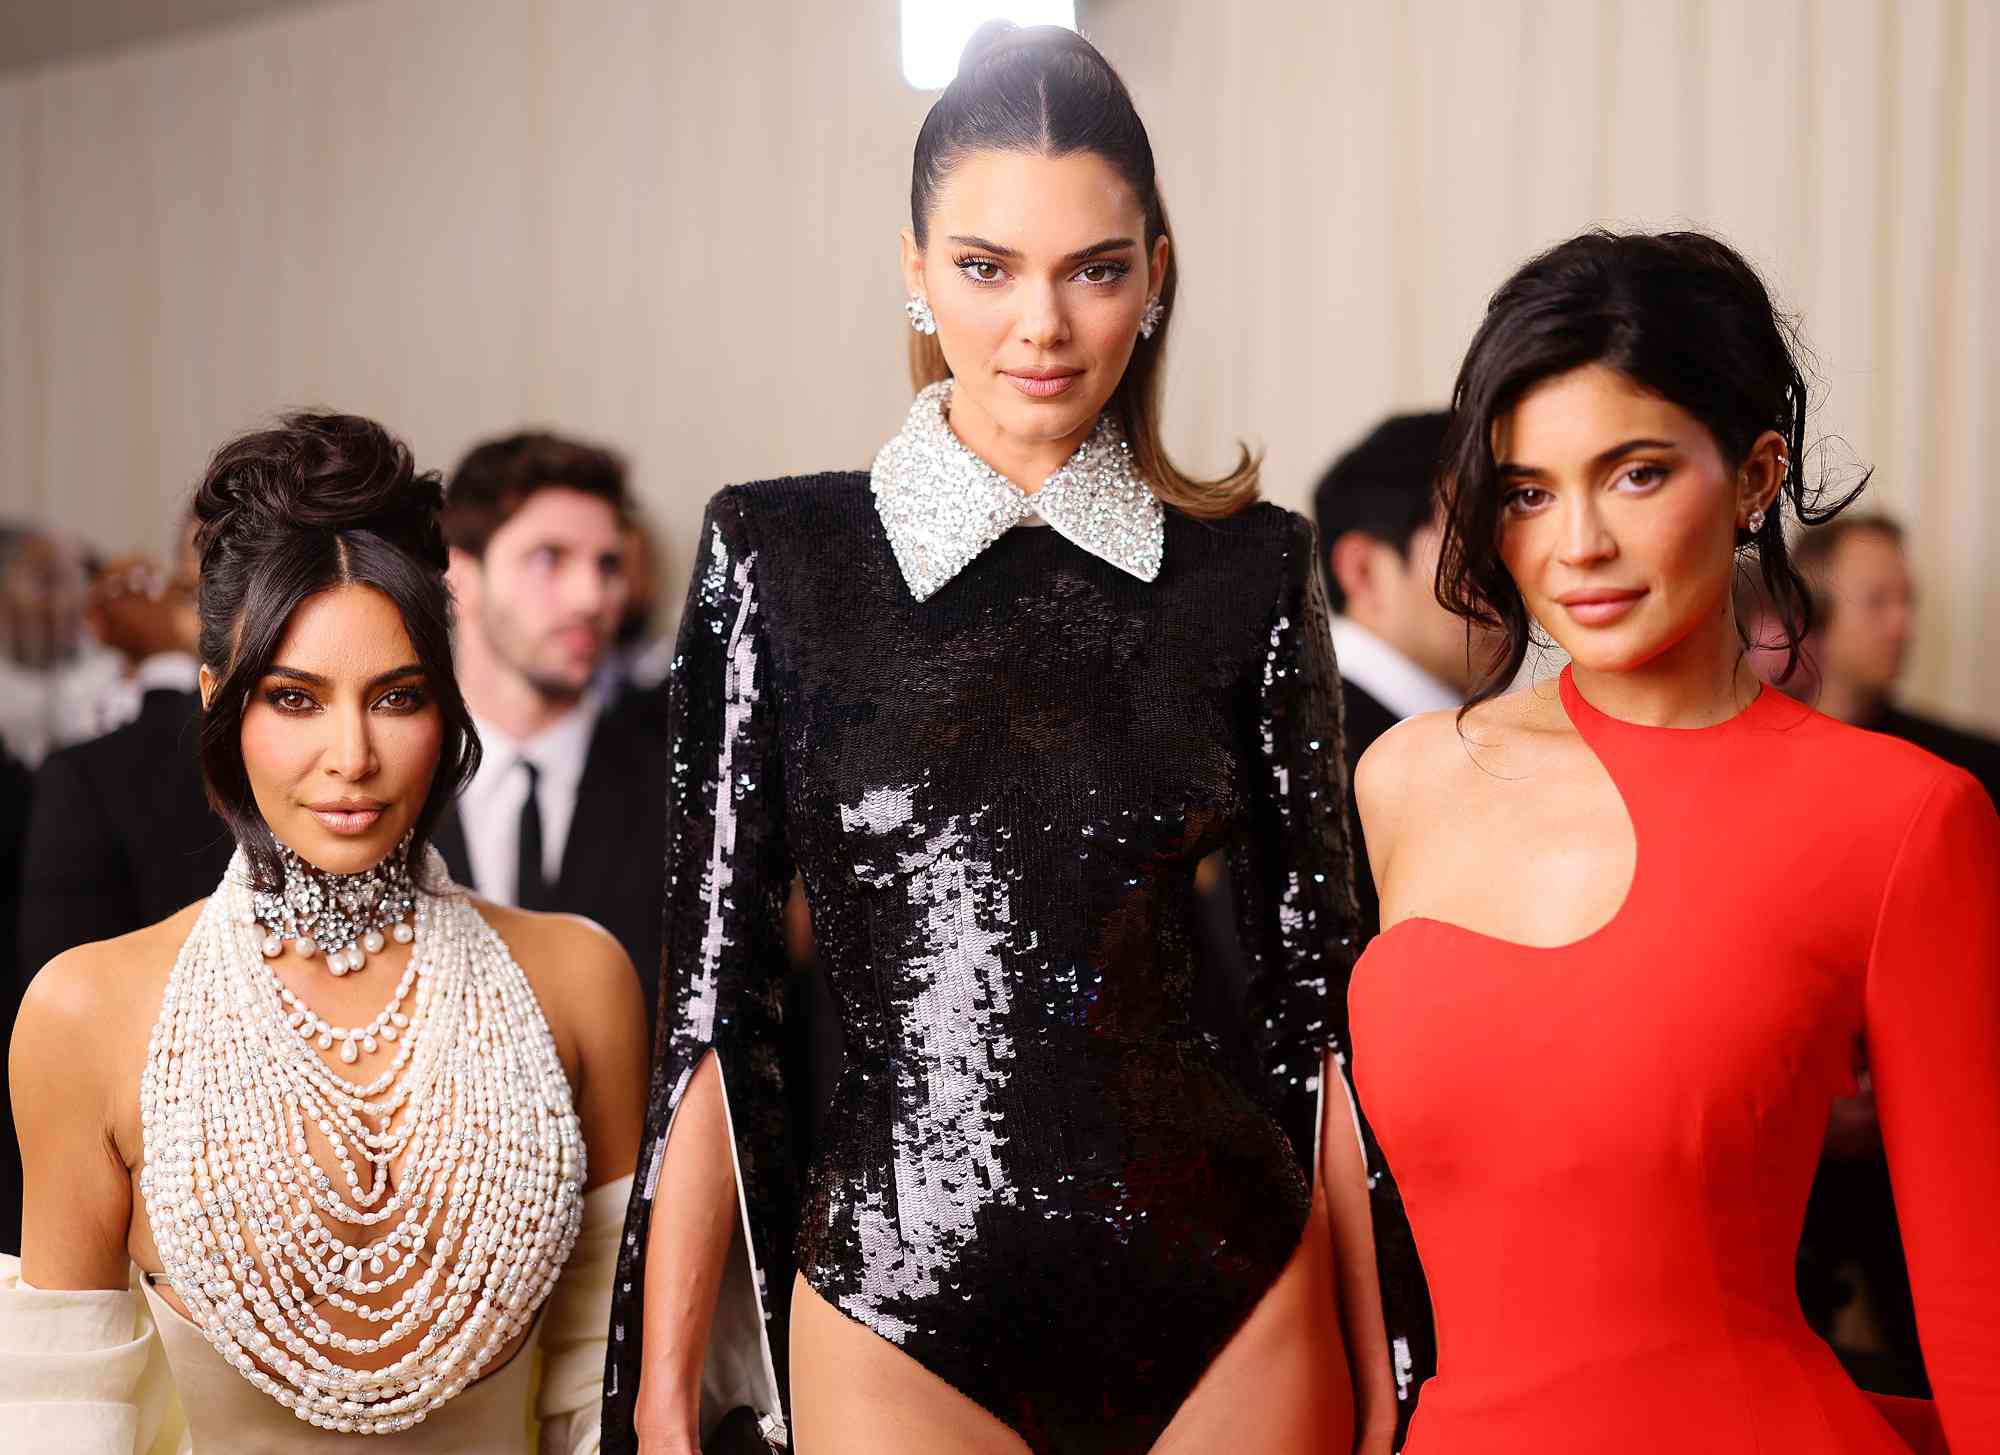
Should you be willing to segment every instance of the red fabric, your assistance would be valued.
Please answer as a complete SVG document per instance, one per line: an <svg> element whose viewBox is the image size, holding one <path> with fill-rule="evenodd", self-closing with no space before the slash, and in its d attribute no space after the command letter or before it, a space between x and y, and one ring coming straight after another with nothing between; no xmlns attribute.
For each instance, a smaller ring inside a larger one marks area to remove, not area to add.
<svg viewBox="0 0 2000 1455"><path fill-rule="evenodd" d="M1929 1400L1911 1399L1870 1393L1868 1397L1915 1455L1950 1455L1938 1418L1935 1405Z"/></svg>
<svg viewBox="0 0 2000 1455"><path fill-rule="evenodd" d="M2000 1452L2000 1252L1989 1229L2000 1200L2000 819L1973 778L1906 744L1844 726L1769 691L1730 723L1694 731L1636 727L1593 710L1564 673L1563 705L1624 799L1638 851L1632 889L1609 925L1565 947L1530 948L1429 919L1404 920L1376 939L1355 970L1350 997L1357 1089L1403 1192L1438 1314L1439 1372L1420 1392L1407 1455L1543 1455L1551 1449L1758 1455L1899 1455L1935 1449L1939 1425L1954 1455ZM1936 1405L1927 1436L1921 1407L1883 1406L1860 1393L1802 1319L1793 1285L1798 1234L1832 1099L1851 1090L1862 1045L1874 1079Z"/></svg>

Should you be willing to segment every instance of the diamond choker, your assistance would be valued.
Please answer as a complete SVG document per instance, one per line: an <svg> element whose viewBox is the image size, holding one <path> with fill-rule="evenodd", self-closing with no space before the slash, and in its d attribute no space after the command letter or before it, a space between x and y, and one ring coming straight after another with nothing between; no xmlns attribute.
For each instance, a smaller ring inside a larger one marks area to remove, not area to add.
<svg viewBox="0 0 2000 1455"><path fill-rule="evenodd" d="M415 906L415 886L408 859L413 834L406 834L396 848L373 868L353 874L333 874L309 864L282 843L278 847L285 880L276 893L253 892L253 921L266 932L260 946L265 957L278 957L288 940L300 956L309 958L325 950L327 967L337 976L362 968L368 954L381 951L389 939L409 944L414 932L408 921Z"/></svg>

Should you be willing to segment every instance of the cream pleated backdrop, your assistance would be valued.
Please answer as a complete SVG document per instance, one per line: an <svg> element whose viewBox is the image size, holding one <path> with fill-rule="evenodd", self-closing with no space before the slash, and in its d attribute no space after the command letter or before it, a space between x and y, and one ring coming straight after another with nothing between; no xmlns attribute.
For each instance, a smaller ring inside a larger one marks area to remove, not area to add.
<svg viewBox="0 0 2000 1455"><path fill-rule="evenodd" d="M779 472L864 465L906 408L894 232L905 218L910 143L930 98L902 84L894 0L636 4L621 0L350 0L0 79L0 515L37 514L108 547L161 545L208 448L284 404L316 402L380 415L441 466L481 434L539 420L623 444L681 568L702 500L721 482ZM1876 501L1910 524L1925 597L1913 699L2000 731L2000 675L1985 670L1986 639L2000 627L1996 344L1999 331L2000 5L1958 0L1083 0L1081 18L1128 77L1152 129L1185 267L1169 389L1172 436L1194 463L1217 464L1236 434L1267 444L1269 493L1301 508L1325 459L1385 411L1440 402L1488 292L1526 254L1590 223L1704 226L1736 241L1802 316L1823 384L1822 424L1846 442L1828 461L1877 465Z"/></svg>

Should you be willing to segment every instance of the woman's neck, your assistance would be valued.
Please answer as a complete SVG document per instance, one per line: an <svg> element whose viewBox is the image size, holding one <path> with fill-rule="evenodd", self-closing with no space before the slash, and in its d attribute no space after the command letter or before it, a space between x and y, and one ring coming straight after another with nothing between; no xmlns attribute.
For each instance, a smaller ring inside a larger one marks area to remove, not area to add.
<svg viewBox="0 0 2000 1455"><path fill-rule="evenodd" d="M955 388L945 412L946 422L963 445L1023 493L1033 497L1048 478L1069 461L1097 423L1094 416L1073 433L1054 440L1022 438L1005 433L986 411L966 401Z"/></svg>
<svg viewBox="0 0 2000 1455"><path fill-rule="evenodd" d="M1732 613L1727 609L1679 642L1637 667L1621 670L1595 670L1573 663L1571 669L1576 688L1596 710L1627 722L1646 726L1689 728L1713 726L1732 719L1755 699L1762 687L1741 645Z"/></svg>

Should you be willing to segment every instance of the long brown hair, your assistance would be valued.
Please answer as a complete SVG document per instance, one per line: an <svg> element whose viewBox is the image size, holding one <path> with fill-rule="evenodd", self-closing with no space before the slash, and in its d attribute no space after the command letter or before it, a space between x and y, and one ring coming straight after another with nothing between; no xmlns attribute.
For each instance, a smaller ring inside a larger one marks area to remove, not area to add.
<svg viewBox="0 0 2000 1455"><path fill-rule="evenodd" d="M1054 25L1020 28L1001 20L982 26L965 48L958 75L934 104L920 131L912 163L911 222L919 247L924 245L937 189L960 157L975 150L1000 149L1059 156L1086 151L1102 157L1135 190L1146 215L1146 245L1168 238L1169 265L1158 296L1165 313L1151 339L1140 337L1108 405L1126 432L1138 468L1163 502L1191 516L1214 519L1235 514L1258 498L1261 459L1239 443L1239 461L1228 474L1211 480L1189 475L1172 462L1160 433L1160 395L1166 344L1175 316L1179 259L1157 183L1149 139L1121 79L1095 47L1075 32ZM918 390L951 376L936 335L912 334L909 357L912 384Z"/></svg>

